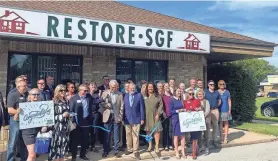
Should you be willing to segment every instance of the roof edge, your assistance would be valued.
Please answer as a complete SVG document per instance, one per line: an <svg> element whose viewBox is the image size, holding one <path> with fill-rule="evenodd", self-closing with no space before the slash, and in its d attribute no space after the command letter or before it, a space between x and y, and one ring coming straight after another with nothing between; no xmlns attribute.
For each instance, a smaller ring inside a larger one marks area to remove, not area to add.
<svg viewBox="0 0 278 161"><path fill-rule="evenodd" d="M235 39L230 38L220 37L211 36L211 41L224 42L231 43L240 44L253 45L257 45L269 47L274 47L278 46L278 44L270 42L253 40L249 40Z"/></svg>
<svg viewBox="0 0 278 161"><path fill-rule="evenodd" d="M198 25L203 26L210 28L215 29L226 32L242 36L248 38L252 39L252 40L236 39L234 40L242 40L243 43L245 41L246 44L250 44L247 42L251 41L254 42L258 42L258 43L257 44L253 44L256 45L267 44L269 44L265 46L272 46L272 44L276 46L278 46L278 44L272 43L273 42L268 42L263 40L257 39L249 36L243 35L236 33L232 32L217 28L202 24L197 23L192 21L190 21L180 18L172 16L171 16L157 12L148 10L143 8L133 6L128 4L122 3L118 1L113 1L119 4L127 6L138 9L150 12L161 15L166 16L172 18L179 19L179 20L191 23ZM228 39L233 39L231 38L225 38ZM214 37L217 38L221 38L219 37ZM263 43L259 43L260 41L261 42ZM220 37L223 38L225 37ZM210 33L209 35L211 35ZM212 35L211 37L213 37Z"/></svg>

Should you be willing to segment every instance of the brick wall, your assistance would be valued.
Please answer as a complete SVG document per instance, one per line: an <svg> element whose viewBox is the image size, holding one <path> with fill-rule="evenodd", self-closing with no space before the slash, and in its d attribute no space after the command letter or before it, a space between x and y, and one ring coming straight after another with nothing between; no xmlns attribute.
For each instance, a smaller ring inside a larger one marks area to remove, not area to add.
<svg viewBox="0 0 278 161"><path fill-rule="evenodd" d="M19 40L0 40L0 52L1 60L0 58L1 67L0 74L1 78L0 83L0 88L4 94L6 89L7 75L8 55L8 51L13 51L29 53L48 54L58 54L83 55L83 82L87 82L93 80L99 84L103 83L101 79L103 75L109 75L113 80L116 76L116 57L139 59L166 60L168 60L168 78L175 78L177 83L183 82L189 85L189 80L192 78L199 78L204 79L204 74L203 67L206 66L206 59L202 55L183 53L166 52L160 51L162 52L155 51L112 48L99 47L84 45L76 45L66 44L52 43L31 41Z"/></svg>

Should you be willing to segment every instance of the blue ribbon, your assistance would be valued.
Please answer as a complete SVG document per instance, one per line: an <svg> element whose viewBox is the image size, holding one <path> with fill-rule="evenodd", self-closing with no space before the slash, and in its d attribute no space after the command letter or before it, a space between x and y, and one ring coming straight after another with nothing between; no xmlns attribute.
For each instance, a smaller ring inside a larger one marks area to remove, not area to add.
<svg viewBox="0 0 278 161"><path fill-rule="evenodd" d="M76 124L81 127L89 127L98 128L106 132L110 133L110 130L100 126L91 125L85 126L81 126L78 121L77 114L75 113L71 113L69 114L74 116L76 120Z"/></svg>
<svg viewBox="0 0 278 161"><path fill-rule="evenodd" d="M157 130L160 125L161 124L166 120L170 118L172 116L170 116L166 117L163 121L159 121L155 127L153 129L149 135L138 134L139 136L144 137L147 142L151 142L153 138L152 136L155 131Z"/></svg>

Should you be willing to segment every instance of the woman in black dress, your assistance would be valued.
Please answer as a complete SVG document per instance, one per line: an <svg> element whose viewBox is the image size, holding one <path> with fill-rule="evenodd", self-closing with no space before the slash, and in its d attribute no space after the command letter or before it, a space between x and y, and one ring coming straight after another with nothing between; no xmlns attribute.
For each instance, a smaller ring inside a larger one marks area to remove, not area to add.
<svg viewBox="0 0 278 161"><path fill-rule="evenodd" d="M66 88L64 85L60 84L55 88L53 102L54 100L54 114L55 122L52 140L51 143L50 151L49 156L49 160L62 161L64 161L65 154L68 142L69 142L70 127L69 126L69 106L66 100Z"/></svg>

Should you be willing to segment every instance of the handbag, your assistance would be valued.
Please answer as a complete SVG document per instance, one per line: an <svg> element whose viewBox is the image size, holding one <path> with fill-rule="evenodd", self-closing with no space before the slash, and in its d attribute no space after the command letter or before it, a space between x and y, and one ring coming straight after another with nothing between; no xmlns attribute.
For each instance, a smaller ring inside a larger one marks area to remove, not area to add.
<svg viewBox="0 0 278 161"><path fill-rule="evenodd" d="M49 153L50 146L51 140L51 134L45 134L45 133L43 134L39 132L36 138L35 145L35 153L38 154L45 154Z"/></svg>

